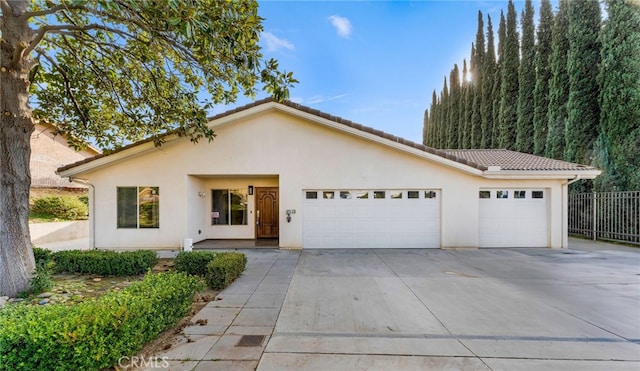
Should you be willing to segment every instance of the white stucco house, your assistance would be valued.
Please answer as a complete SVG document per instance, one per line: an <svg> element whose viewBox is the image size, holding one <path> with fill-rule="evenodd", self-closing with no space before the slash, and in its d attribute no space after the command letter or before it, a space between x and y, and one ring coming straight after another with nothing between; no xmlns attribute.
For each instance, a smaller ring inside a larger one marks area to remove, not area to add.
<svg viewBox="0 0 640 371"><path fill-rule="evenodd" d="M601 172L596 168L505 150L437 150L291 102L278 103L268 98L213 117L209 124L218 135L213 142L192 143L188 138L168 135L162 147L155 147L151 140L134 143L110 154L102 154L59 168L59 175L90 185L91 245L100 249L146 248L179 248L187 238L196 242L207 239L276 239L280 248L386 248L567 247L567 187L572 181L595 178Z"/></svg>

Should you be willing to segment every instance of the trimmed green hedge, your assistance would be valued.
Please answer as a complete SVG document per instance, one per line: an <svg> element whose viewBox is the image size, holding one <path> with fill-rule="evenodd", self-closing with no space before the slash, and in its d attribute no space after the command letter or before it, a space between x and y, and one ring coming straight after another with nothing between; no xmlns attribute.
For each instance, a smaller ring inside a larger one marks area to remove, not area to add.
<svg viewBox="0 0 640 371"><path fill-rule="evenodd" d="M60 251L52 254L52 258L55 263L55 272L86 273L91 274L121 276L128 276L142 274L154 267L158 260L156 252L149 250L126 251L122 252L95 250L72 250L68 251Z"/></svg>
<svg viewBox="0 0 640 371"><path fill-rule="evenodd" d="M33 250L35 261L37 265L44 265L50 261L51 261L53 252L50 250L33 246Z"/></svg>
<svg viewBox="0 0 640 371"><path fill-rule="evenodd" d="M247 260L245 254L234 252L225 252L217 255L212 261L207 264L207 274L204 278L211 289L223 289L229 285L242 274L246 266Z"/></svg>
<svg viewBox="0 0 640 371"><path fill-rule="evenodd" d="M111 292L97 300L87 301L74 306L59 305L41 306L11 305L0 310L0 371L11 370L97 370L109 367L117 363L121 356L129 356L140 350L144 344L154 339L163 331L171 327L190 312L195 293L202 288L198 278L181 273L147 274L144 279L119 292Z"/></svg>
<svg viewBox="0 0 640 371"><path fill-rule="evenodd" d="M219 253L206 251L198 251L184 252L179 252L174 260L174 268L178 271L184 272L188 274L204 277L207 272L207 264L216 258Z"/></svg>

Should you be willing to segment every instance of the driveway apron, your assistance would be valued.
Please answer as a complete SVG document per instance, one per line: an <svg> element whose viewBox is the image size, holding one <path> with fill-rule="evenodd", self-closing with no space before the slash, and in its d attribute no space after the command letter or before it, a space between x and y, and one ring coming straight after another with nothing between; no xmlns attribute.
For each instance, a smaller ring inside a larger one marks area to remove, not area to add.
<svg viewBox="0 0 640 371"><path fill-rule="evenodd" d="M640 369L640 254L636 251L589 252L570 250L528 249L463 250L379 250L303 250L274 330L258 366L258 370L387 370L462 369L466 370L561 369Z"/></svg>

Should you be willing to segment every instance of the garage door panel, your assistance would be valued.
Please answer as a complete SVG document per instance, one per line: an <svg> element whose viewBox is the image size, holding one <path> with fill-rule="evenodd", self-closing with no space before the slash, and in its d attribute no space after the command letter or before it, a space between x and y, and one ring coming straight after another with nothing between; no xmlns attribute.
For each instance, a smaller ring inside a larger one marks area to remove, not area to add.
<svg viewBox="0 0 640 371"><path fill-rule="evenodd" d="M435 198L425 198L425 190L420 190L420 199L409 199L407 190L384 191L385 199L374 198L374 191L351 190L351 199L340 198L341 190L333 191L337 198L333 199L322 199L323 191L303 191L303 248L440 248L440 191L429 190ZM317 192L318 198L312 200L305 197L307 192ZM370 196L364 200L355 196L366 192ZM320 237L324 234L332 234L335 238ZM392 194L402 198L391 198ZM332 223L328 223L326 219L332 219Z"/></svg>
<svg viewBox="0 0 640 371"><path fill-rule="evenodd" d="M480 198L479 203L479 247L548 247L548 209L545 190L535 190L541 198L533 198L534 190L512 189L492 189L483 191L490 191L490 198ZM507 198L498 198L497 193L507 191ZM519 198L515 198L517 192Z"/></svg>

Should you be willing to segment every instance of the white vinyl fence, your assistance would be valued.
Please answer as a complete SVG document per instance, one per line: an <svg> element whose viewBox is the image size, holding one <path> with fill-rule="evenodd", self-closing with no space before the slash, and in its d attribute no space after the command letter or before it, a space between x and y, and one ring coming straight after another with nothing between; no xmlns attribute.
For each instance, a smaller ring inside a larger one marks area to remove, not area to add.
<svg viewBox="0 0 640 371"><path fill-rule="evenodd" d="M609 192L574 194L570 194L568 209L569 234L585 236L594 239L611 240L640 245L640 191L629 191L627 192Z"/></svg>

